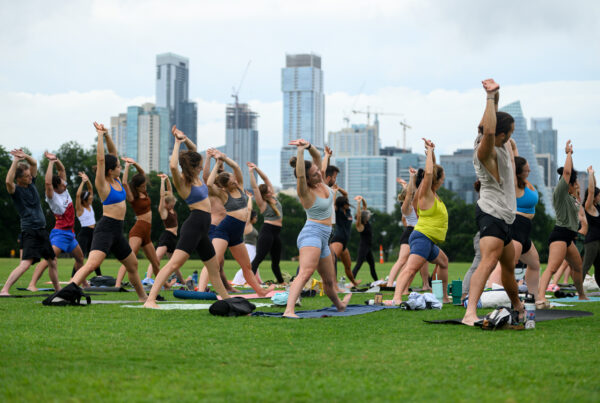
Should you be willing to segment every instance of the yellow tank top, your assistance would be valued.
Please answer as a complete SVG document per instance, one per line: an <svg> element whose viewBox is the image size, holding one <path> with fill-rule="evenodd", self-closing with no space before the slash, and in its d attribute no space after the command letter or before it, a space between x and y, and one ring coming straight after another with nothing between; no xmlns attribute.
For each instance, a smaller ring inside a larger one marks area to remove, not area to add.
<svg viewBox="0 0 600 403"><path fill-rule="evenodd" d="M417 209L419 218L414 230L423 234L436 244L444 243L448 227L448 215L446 207L444 203L436 197L435 198L434 205L429 209L425 210Z"/></svg>

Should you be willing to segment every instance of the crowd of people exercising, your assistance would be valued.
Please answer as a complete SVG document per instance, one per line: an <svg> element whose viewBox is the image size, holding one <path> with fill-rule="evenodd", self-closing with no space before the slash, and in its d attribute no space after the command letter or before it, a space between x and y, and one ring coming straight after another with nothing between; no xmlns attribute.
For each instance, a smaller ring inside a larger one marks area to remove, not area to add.
<svg viewBox="0 0 600 403"><path fill-rule="evenodd" d="M205 290L209 282L223 300L236 290L228 280L223 269L227 248L240 266L244 281L262 298L276 286L263 287L258 268L268 255L275 281L284 284L280 266L282 246L280 235L284 220L282 206L266 173L253 163L247 163L252 192L245 191L242 169L238 163L216 149L208 149L204 156L197 152L196 145L179 130L173 126L174 148L169 162L170 176L161 173L159 212L164 228L155 247L151 238L152 220L151 201L147 191L147 175L139 164L131 158L124 158L124 172L114 142L103 124L94 123L97 135L97 148L94 184L103 206L103 215L97 222L92 207L94 188L86 172L78 173L81 180L74 203L68 191L65 167L56 155L45 152L48 163L44 180L45 199L55 217L55 227L48 234L39 194L35 185L38 169L36 160L19 149L12 150L13 161L6 177L6 186L21 220L21 259L4 284L0 295L9 295L9 289L32 265L38 262L28 288L35 292L37 282L46 268L54 288L60 289L56 257L63 253L71 254L74 260L71 282L79 286L87 286L87 278L93 272L101 276L101 264L110 253L121 262L115 285L120 287L126 274L145 307L156 308L160 290L171 285L169 278L174 274L179 282L184 282L180 269L195 251L204 263L198 282L198 289ZM482 82L486 97L485 109L474 144L473 164L478 179L475 186L479 194L475 214L479 230L474 238L475 258L464 282L469 298L463 323L471 325L478 320L475 309L488 280L494 279L503 286L520 318L524 316L524 306L520 299L514 273L518 261L526 265L525 282L539 309L550 307L544 293L556 272L569 270L580 299L587 299L582 285L585 275L593 264L597 280L600 261L600 190L596 185L592 166L588 168L589 182L582 199L573 164L573 147L570 141L565 145L566 161L558 171L560 178L553 194L556 224L549 238L549 256L546 269L541 276L539 255L530 237L535 209L539 198L537 190L528 180L530 164L520 155L513 139L514 119L510 114L498 111L499 85L489 78ZM349 292L340 300L336 274L337 260L342 262L348 280L356 287L360 282L356 277L363 263L368 263L373 280L378 280L372 249L372 232L366 198L355 196L356 214L352 214L347 192L335 183L339 169L329 163L333 150L325 146L324 155L306 140L298 139L289 143L297 148L297 155L289 161L297 182L297 196L306 213L306 222L298 235L299 270L289 285L289 294L284 316L295 317L295 304L301 292L316 270L321 277L324 292L339 310L344 310L352 296ZM399 305L417 273L421 275L424 290L429 290L429 263L433 264L444 289L443 303L448 303L448 257L439 246L445 241L448 228L448 212L437 192L445 180L444 168L436 162L435 143L423 138L426 156L425 169L411 169L408 182L398 179L403 188L399 196L404 227L398 258L390 270L386 286L395 287L393 302ZM360 239L356 262L353 270L348 245L354 220ZM180 227L175 207L176 199L173 189L189 208L190 214ZM124 235L124 219L128 203L137 217L127 240ZM139 276L137 255L141 248L149 262L144 281ZM259 232L254 227L257 215L254 202L265 220ZM575 242L578 236L584 240L584 259ZM79 235L74 234L75 216L81 224ZM169 261L161 268L159 263L166 255ZM143 285L153 285L148 296ZM129 177L132 166L137 172ZM303 159L308 151L311 160Z"/></svg>

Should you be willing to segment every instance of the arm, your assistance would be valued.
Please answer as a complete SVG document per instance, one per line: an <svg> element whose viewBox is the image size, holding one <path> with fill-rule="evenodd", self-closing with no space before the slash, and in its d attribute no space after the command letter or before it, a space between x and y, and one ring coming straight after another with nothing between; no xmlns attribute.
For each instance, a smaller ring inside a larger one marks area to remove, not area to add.
<svg viewBox="0 0 600 403"><path fill-rule="evenodd" d="M97 166L95 178L95 183L98 190L100 193L100 188L104 187L106 183L105 172L105 161L104 142L104 138L107 132L103 125L94 122L97 134L97 155L96 153Z"/></svg>
<svg viewBox="0 0 600 403"><path fill-rule="evenodd" d="M518 156L518 151L516 143L513 138L510 138L508 144L509 142L508 147L512 167L514 176L514 185L516 194L518 194L518 181L516 169L515 157Z"/></svg>
<svg viewBox="0 0 600 403"><path fill-rule="evenodd" d="M7 173L7 175L5 181L6 188L9 194L14 194L16 189L15 186L16 186L14 181L15 179L16 169L18 164L21 160L20 158L13 154L13 160L11 165Z"/></svg>
<svg viewBox="0 0 600 403"><path fill-rule="evenodd" d="M410 176L409 182L408 184L406 196L401 208L402 216L406 216L410 214L412 209L412 203L414 199L416 188L416 175L417 171L413 167L409 168Z"/></svg>
<svg viewBox="0 0 600 403"><path fill-rule="evenodd" d="M61 161L57 158L55 163L56 164L57 172L57 173L62 180L66 182L67 180L66 171L64 166Z"/></svg>
<svg viewBox="0 0 600 403"><path fill-rule="evenodd" d="M104 135L105 139L106 139L106 143L109 154L111 154L118 158L118 152L116 147L108 131L106 131Z"/></svg>
<svg viewBox="0 0 600 403"><path fill-rule="evenodd" d="M483 126L483 135L480 143L477 149L477 158L481 161L487 161L494 156L495 134L497 121L496 120L496 112L497 108L496 101L498 94L499 85L490 79L483 81L484 88L486 91L486 106L480 126Z"/></svg>
<svg viewBox="0 0 600 403"><path fill-rule="evenodd" d="M308 197L309 193L306 177L306 172L304 160L304 152L307 146L306 142L302 142L299 140L297 140L289 143L297 146L297 159L296 164L297 190L299 197Z"/></svg>
<svg viewBox="0 0 600 403"><path fill-rule="evenodd" d="M357 196L354 198L357 202L356 223L356 228L358 232L362 232L364 230L364 226L362 223L361 217L362 213L361 206L363 203L367 204L361 196Z"/></svg>
<svg viewBox="0 0 600 403"><path fill-rule="evenodd" d="M267 186L269 188L270 192L275 193L274 190L274 188L268 177L262 170L257 167L256 166L256 171L263 181Z"/></svg>
<svg viewBox="0 0 600 403"><path fill-rule="evenodd" d="M326 170L327 168L330 164L330 160L332 155L332 151L330 147L326 146L325 149L325 155L321 164L321 172L324 179L326 175Z"/></svg>
<svg viewBox="0 0 600 403"><path fill-rule="evenodd" d="M232 168L237 181L241 188L243 188L244 183L242 170L236 162L224 154L221 153L222 158L223 162L230 166Z"/></svg>
<svg viewBox="0 0 600 403"><path fill-rule="evenodd" d="M167 194L173 194L171 183L169 178L166 174L165 176L166 192Z"/></svg>
<svg viewBox="0 0 600 403"><path fill-rule="evenodd" d="M260 171L256 165L250 162L247 163L249 172L251 188L252 188L255 196L256 202L258 206L260 211L263 212L266 208L266 203L262 197L259 190L255 175L255 171L261 175Z"/></svg>
<svg viewBox="0 0 600 403"><path fill-rule="evenodd" d="M307 149L312 158L314 164L318 167L322 167L321 156L319 151L309 143L308 142L308 147ZM324 175L324 172L322 172L322 175Z"/></svg>
<svg viewBox="0 0 600 403"><path fill-rule="evenodd" d="M212 156L210 149L205 152L204 164L203 171L202 173L203 177L202 179L204 183L206 183L211 170L210 167L210 163Z"/></svg>
<svg viewBox="0 0 600 403"><path fill-rule="evenodd" d="M224 163L223 162L222 160L217 160L217 161L212 169L208 178L206 184L209 188L214 188L215 186L215 181L217 176L217 172L219 168L220 164Z"/></svg>
<svg viewBox="0 0 600 403"><path fill-rule="evenodd" d="M185 143L186 147L191 151L197 151L196 145L180 130L176 128L175 124L172 128L172 132L175 137Z"/></svg>
<svg viewBox="0 0 600 403"><path fill-rule="evenodd" d="M348 192L342 188L336 185L335 191L340 193L342 196L347 197L348 197Z"/></svg>
<svg viewBox="0 0 600 403"><path fill-rule="evenodd" d="M128 177L130 165L131 165L133 160L129 158L125 158L125 166L122 179L122 185L126 192L126 200L131 203L134 199L134 198L128 183Z"/></svg>
<svg viewBox="0 0 600 403"><path fill-rule="evenodd" d="M431 188L433 180L434 153L435 145L430 141L424 139L427 152L427 156L424 177L420 185L419 190L419 199L426 197L433 195L432 194Z"/></svg>
<svg viewBox="0 0 600 403"><path fill-rule="evenodd" d="M48 165L45 176L45 193L48 198L51 199L53 198L54 194L52 183L53 171L54 164L56 160L54 159L50 159Z"/></svg>
<svg viewBox="0 0 600 403"><path fill-rule="evenodd" d="M585 202L585 210L590 214L595 214L594 197L595 199L595 179L593 167L589 166L587 170L588 174L588 192L587 199L583 202Z"/></svg>
<svg viewBox="0 0 600 403"><path fill-rule="evenodd" d="M158 209L159 214L161 218L161 219L165 220L167 218L168 212L165 206L165 195L166 197L165 183L168 179L167 175L163 174L159 174L160 179L161 177L160 192L160 197Z"/></svg>
<svg viewBox="0 0 600 403"><path fill-rule="evenodd" d="M572 156L573 152L573 147L570 140L568 140L566 145L565 150L567 156L565 162L563 170L563 175L562 175L566 183L569 184L571 175L572 174L573 164Z"/></svg>
<svg viewBox="0 0 600 403"><path fill-rule="evenodd" d="M81 203L81 196L83 192L83 188L84 184L87 185L87 189L90 195L93 195L93 188L89 179L85 173L79 171L79 175L82 180L77 190L76 197L75 205L76 209L76 213L79 218L83 213L83 207Z"/></svg>
<svg viewBox="0 0 600 403"><path fill-rule="evenodd" d="M182 175L179 170L179 155L180 145L182 141L176 137L171 157L169 161L169 167L172 175L173 181L174 186L178 191L180 195L181 195L184 181Z"/></svg>

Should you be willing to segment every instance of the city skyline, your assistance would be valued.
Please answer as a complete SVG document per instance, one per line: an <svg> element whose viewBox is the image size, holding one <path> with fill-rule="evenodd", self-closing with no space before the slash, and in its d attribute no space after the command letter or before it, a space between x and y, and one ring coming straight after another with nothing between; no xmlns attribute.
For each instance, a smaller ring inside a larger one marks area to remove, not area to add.
<svg viewBox="0 0 600 403"><path fill-rule="evenodd" d="M222 112L231 101L230 88L237 85L248 60L253 60L239 98L261 116L258 128L260 135L259 165L279 184L283 124L280 71L285 53L317 53L323 57L325 110L325 132L341 130L348 115L354 124L366 123L365 117L350 114L352 109L402 113L411 127L406 144L416 152L422 151L421 136L434 139L438 154L450 154L455 150L472 146L476 127L483 113L484 95L479 81L492 76L501 84L501 106L521 99L526 117L552 116L554 129L558 130L558 167L565 161L562 149L567 139L573 139L575 168L582 170L594 163L600 149L594 140L598 131L597 110L600 105L599 43L588 39L597 36L600 5L593 3L565 5L561 2L504 2L502 15L513 15L508 21L492 17L483 3L463 1L461 7L427 1L413 2L358 2L349 7L336 1L320 6L317 14L308 4L285 4L275 11L265 3L225 5L202 3L154 2L152 8L116 0L108 5L83 2L52 4L28 1L3 5L3 15L27 15L23 21L6 20L1 50L9 56L0 68L1 144L7 148L26 145L38 156L46 149L54 149L70 139L91 147L95 135L91 121L105 122L130 106L156 102L153 82L156 76L155 56L166 51L184 55L190 60L189 100L198 104L198 149L225 144L225 118ZM380 124L381 146L397 146L401 140L400 118L382 117ZM259 23L267 29L258 31L248 28Z"/></svg>

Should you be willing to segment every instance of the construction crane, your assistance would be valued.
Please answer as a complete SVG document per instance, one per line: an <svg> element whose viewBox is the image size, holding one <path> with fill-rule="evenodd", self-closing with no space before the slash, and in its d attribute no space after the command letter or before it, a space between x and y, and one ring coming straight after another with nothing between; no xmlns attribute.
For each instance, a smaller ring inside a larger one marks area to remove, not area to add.
<svg viewBox="0 0 600 403"><path fill-rule="evenodd" d="M234 122L234 142L236 149L239 145L238 126L239 100L238 96L251 63L250 59L244 71L241 79L239 84L237 88L233 87L231 96L235 99Z"/></svg>
<svg viewBox="0 0 600 403"><path fill-rule="evenodd" d="M406 123L406 119L402 120L404 121L399 122L403 129L403 149L406 150L406 130L408 129L412 129L412 127Z"/></svg>
<svg viewBox="0 0 600 403"><path fill-rule="evenodd" d="M366 111L355 110L351 110L353 114L363 114L367 115L367 125L370 125L370 115L373 114L375 115L375 121L378 121L378 117L379 115L392 116L403 116L403 114L401 113L393 113L375 112L371 112L369 106L367 106Z"/></svg>

